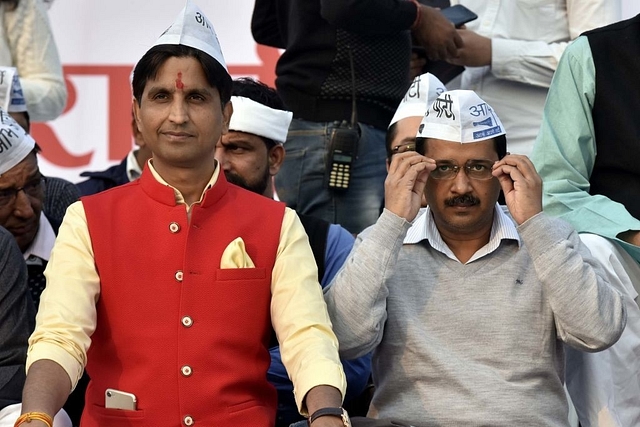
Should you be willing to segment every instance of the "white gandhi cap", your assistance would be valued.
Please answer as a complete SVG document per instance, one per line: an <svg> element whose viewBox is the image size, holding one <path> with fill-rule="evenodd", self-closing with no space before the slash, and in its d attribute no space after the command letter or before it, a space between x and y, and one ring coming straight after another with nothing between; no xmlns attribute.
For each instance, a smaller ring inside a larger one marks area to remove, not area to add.
<svg viewBox="0 0 640 427"><path fill-rule="evenodd" d="M4 67L4 66L0 68L0 107L9 112L26 112L27 110L26 101L21 86L16 67Z"/></svg>
<svg viewBox="0 0 640 427"><path fill-rule="evenodd" d="M200 9L189 0L187 0L187 3L174 22L160 37L153 46L168 44L173 45L185 45L199 50L208 54L224 67L228 71L216 33L213 26L209 20Z"/></svg>
<svg viewBox="0 0 640 427"><path fill-rule="evenodd" d="M282 110L274 109L245 97L232 96L231 100L233 107L233 113L230 120L229 130L243 132L252 134L267 138L281 144L285 142L287 137L288 129L292 119L292 112Z"/></svg>
<svg viewBox="0 0 640 427"><path fill-rule="evenodd" d="M9 114L0 108L0 176L11 169L27 157L27 155L35 148L35 140L19 125L15 121Z"/></svg>
<svg viewBox="0 0 640 427"><path fill-rule="evenodd" d="M417 137L438 139L462 143L469 143L482 141L506 134L504 127L493 109L474 92L469 90L454 90L441 93L428 109L419 127Z"/></svg>
<svg viewBox="0 0 640 427"><path fill-rule="evenodd" d="M430 104L442 93L446 91L446 87L437 77L430 73L425 73L415 78L398 107L389 125L389 127L401 120L408 117L423 117Z"/></svg>

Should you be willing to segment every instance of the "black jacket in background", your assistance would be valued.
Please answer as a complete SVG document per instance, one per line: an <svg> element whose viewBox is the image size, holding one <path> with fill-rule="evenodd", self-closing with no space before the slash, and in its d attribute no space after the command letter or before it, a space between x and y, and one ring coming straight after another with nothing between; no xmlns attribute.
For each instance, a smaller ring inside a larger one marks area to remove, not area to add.
<svg viewBox="0 0 640 427"><path fill-rule="evenodd" d="M408 0L256 0L251 24L253 36L257 43L285 49L276 66L276 87L287 108L293 112L295 118L318 122L349 120L351 115L352 85L349 49L352 53L355 75L358 121L385 130L409 84L409 64L411 48L410 28L416 17L416 6Z"/></svg>

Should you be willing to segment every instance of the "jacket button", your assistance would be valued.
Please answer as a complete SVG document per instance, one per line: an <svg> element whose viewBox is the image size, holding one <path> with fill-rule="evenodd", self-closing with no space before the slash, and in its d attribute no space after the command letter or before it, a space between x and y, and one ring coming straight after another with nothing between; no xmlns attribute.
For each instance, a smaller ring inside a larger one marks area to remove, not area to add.
<svg viewBox="0 0 640 427"><path fill-rule="evenodd" d="M176 222L171 222L169 226L169 229L171 233L178 233L180 230L180 225Z"/></svg>
<svg viewBox="0 0 640 427"><path fill-rule="evenodd" d="M175 273L175 278L178 282L182 282L183 278L183 271L179 270Z"/></svg>
<svg viewBox="0 0 640 427"><path fill-rule="evenodd" d="M187 415L188 416L184 416L183 421L184 425L189 426L190 426L194 425L195 421L194 420L191 416Z"/></svg>
<svg viewBox="0 0 640 427"><path fill-rule="evenodd" d="M181 372L183 376L187 377L191 376L192 372L192 368L190 366L186 365L181 368Z"/></svg>
<svg viewBox="0 0 640 427"><path fill-rule="evenodd" d="M183 326L187 327L191 327L193 323L193 319L188 316L184 316L182 319L182 322Z"/></svg>

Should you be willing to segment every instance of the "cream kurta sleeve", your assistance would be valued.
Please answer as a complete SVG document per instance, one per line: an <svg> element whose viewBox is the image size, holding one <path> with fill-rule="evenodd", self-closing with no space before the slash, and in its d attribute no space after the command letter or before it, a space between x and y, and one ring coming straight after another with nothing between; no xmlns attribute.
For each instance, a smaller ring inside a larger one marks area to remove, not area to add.
<svg viewBox="0 0 640 427"><path fill-rule="evenodd" d="M68 209L60 229L45 272L47 286L42 294L38 313L36 319L36 328L29 340L29 348L27 356L27 371L33 362L42 359L50 359L61 365L67 373L74 387L82 374L86 361L86 356L96 324L96 305L100 292L100 280L95 267L93 251L82 202L75 202Z"/></svg>
<svg viewBox="0 0 640 427"><path fill-rule="evenodd" d="M282 227L280 243L272 277L272 297L271 310L272 322L278 338L282 360L294 385L294 395L300 412L306 415L306 407L303 407L303 399L311 388L320 385L328 385L337 388L344 398L346 387L346 380L338 354L338 342L331 325L323 295L322 289L317 280L317 269L306 233L295 211L286 208Z"/></svg>

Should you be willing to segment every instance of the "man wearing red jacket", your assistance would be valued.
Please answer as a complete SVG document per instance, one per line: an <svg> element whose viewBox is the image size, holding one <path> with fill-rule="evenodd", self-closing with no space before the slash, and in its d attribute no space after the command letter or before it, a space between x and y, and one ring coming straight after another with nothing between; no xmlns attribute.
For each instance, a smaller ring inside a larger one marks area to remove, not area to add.
<svg viewBox="0 0 640 427"><path fill-rule="evenodd" d="M231 83L213 27L198 8L189 2L178 18L137 64L133 77L134 113L138 128L153 153L139 180L81 200L68 209L46 273L48 282L30 345L22 416L15 425L47 426L49 416L61 406L85 365L90 378L81 426L274 426L277 394L266 378L269 359L268 347L275 329L285 364L294 383L298 410L311 415L313 427L349 425L340 407L345 388L345 380L308 242L297 216L281 204L229 184L214 158L216 141L227 131L232 108L229 102Z"/></svg>

